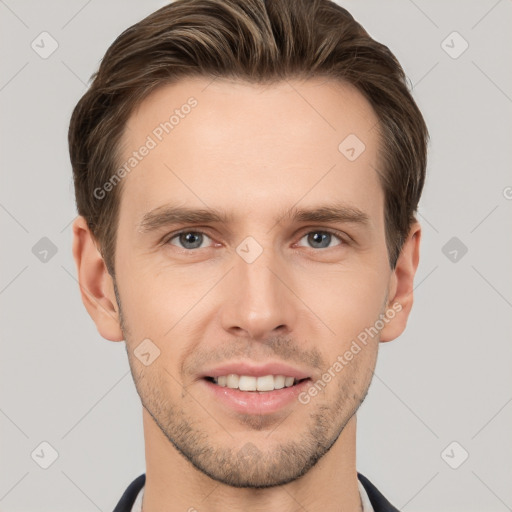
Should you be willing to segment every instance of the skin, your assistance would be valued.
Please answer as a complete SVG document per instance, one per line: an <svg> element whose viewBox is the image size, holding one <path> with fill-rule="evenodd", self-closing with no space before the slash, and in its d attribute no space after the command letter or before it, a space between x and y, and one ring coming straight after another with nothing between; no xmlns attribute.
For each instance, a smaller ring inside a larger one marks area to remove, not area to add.
<svg viewBox="0 0 512 512"><path fill-rule="evenodd" d="M73 226L73 249L84 304L103 338L125 342L132 375L143 406L147 477L143 505L144 512L197 510L270 511L362 511L356 473L356 412L369 389L380 343L393 340L404 331L413 301L413 280L418 265L421 226L414 223L394 271L389 268L384 226L384 197L376 171L380 166L378 118L365 98L353 87L327 80L287 81L267 86L230 81L193 78L162 87L146 99L131 115L123 140L126 158L145 141L154 128L192 95L199 103L123 181L113 283L84 218L78 216ZM272 414L239 414L215 400L198 375L208 365L230 361L285 361L304 371L316 382L359 335L395 304L402 308L307 405L297 401ZM222 210L234 216L228 223L166 225L154 232L143 233L139 225L145 213L169 203ZM313 208L340 200L367 213L368 226L345 222L297 222L282 216L293 207ZM367 148L355 161L349 161L337 148L348 134L356 134ZM254 238L262 249L261 255L249 264L235 250L248 235ZM148 337L161 353L148 367L133 352ZM183 228L196 233L191 242L171 235ZM339 231L319 244L314 241L327 229Z"/></svg>

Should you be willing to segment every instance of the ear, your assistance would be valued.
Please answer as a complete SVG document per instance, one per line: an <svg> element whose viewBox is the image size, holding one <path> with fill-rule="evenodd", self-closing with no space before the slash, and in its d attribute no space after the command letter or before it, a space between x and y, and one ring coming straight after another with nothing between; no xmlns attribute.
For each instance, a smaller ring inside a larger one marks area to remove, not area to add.
<svg viewBox="0 0 512 512"><path fill-rule="evenodd" d="M124 337L120 325L120 319L114 290L113 281L105 265L103 258L97 248L95 239L88 226L84 217L78 216L73 223L73 255L77 269L78 279L82 300L89 314L95 323L98 331L102 337L111 341L123 341Z"/></svg>
<svg viewBox="0 0 512 512"><path fill-rule="evenodd" d="M408 236L403 246L395 268L392 273L390 278L388 299L385 316L390 320L385 324L381 331L380 338L380 342L387 342L393 340L402 334L406 327L408 318L413 304L413 290L414 278L418 265L419 259L421 232L421 225L416 221L412 226Z"/></svg>

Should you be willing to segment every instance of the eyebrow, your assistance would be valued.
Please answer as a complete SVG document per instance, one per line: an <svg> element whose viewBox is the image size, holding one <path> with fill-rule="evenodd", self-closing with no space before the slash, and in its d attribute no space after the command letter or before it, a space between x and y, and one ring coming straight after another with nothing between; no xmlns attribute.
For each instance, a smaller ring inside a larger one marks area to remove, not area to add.
<svg viewBox="0 0 512 512"><path fill-rule="evenodd" d="M139 224L139 232L144 233L153 232L163 227L175 224L199 224L216 223L227 224L233 221L233 215L223 210L217 210L209 208L192 208L180 206L164 205L148 212L143 217ZM333 203L317 207L309 208L302 208L292 207L275 219L276 223L283 220L299 222L313 222L352 223L366 228L371 224L370 217L365 212L354 206L341 203Z"/></svg>

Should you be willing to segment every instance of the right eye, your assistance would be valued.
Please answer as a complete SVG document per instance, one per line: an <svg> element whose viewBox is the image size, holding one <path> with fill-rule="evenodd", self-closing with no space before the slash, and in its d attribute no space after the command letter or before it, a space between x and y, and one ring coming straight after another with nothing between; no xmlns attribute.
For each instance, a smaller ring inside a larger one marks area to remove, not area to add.
<svg viewBox="0 0 512 512"><path fill-rule="evenodd" d="M183 230L179 232L172 235L168 239L166 243L173 245L178 245L179 248L192 250L203 248L202 244L204 241L205 237L209 239L211 238L204 233L200 231ZM172 242L176 238L180 245Z"/></svg>

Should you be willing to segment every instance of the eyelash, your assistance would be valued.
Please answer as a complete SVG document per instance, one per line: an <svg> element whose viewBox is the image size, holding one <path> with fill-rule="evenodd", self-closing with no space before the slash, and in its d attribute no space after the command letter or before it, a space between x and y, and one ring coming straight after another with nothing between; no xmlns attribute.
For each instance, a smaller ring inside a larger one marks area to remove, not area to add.
<svg viewBox="0 0 512 512"><path fill-rule="evenodd" d="M331 249L339 246L350 245L350 237L344 233L334 230L326 228L320 229L311 229L302 233L299 239L300 240L305 236L311 233L327 233L332 235L338 238L342 242L338 246L330 247ZM187 233L192 233L205 235L211 239L214 239L208 233L200 230L189 229L186 229L173 233L163 239L162 244L165 245L170 244L170 241L182 234ZM195 252L201 249L206 249L207 248L186 249L181 247L175 246L185 252ZM329 248L317 249L322 250L330 249ZM310 247L309 249L314 249L316 248Z"/></svg>

